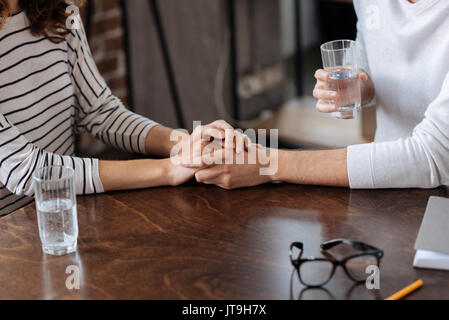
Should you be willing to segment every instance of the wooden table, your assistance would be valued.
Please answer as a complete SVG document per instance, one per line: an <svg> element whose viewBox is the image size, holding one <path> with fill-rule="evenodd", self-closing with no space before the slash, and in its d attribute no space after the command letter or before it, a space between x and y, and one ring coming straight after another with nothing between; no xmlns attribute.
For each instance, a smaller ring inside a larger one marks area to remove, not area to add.
<svg viewBox="0 0 449 320"><path fill-rule="evenodd" d="M234 191L225 191L216 187L193 185L178 187L116 193L78 198L78 208L80 235L78 253L60 257L44 255L41 251L34 204L0 219L0 299L288 299L309 298L322 299L382 299L419 278L424 280L424 287L408 297L412 299L449 299L449 273L441 271L413 269L414 244L429 196L434 195L449 197L449 190L445 188L430 190L390 190L350 191L345 189L274 184ZM288 246L293 241L304 241L306 255L320 255L319 245L322 241L342 237L364 241L385 250L385 256L381 264L380 290L367 290L364 285L354 286L340 268L325 290L304 290L293 271L288 256ZM79 266L81 278L81 290L68 290L65 285L68 276L65 272L68 265Z"/></svg>

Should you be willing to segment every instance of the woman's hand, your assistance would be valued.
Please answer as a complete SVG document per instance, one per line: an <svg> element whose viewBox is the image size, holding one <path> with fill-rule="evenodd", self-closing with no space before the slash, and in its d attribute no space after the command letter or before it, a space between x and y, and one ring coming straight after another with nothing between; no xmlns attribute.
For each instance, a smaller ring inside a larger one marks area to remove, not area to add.
<svg viewBox="0 0 449 320"><path fill-rule="evenodd" d="M166 180L167 181L166 185L173 186L178 186L183 184L193 179L196 172L200 169L193 169L184 167L180 164L174 162L172 158L168 158L161 161L165 162L164 163Z"/></svg>
<svg viewBox="0 0 449 320"><path fill-rule="evenodd" d="M193 166L185 166L182 164L192 162L196 158L194 155L204 148L209 142L210 137L215 136L221 137L220 131L214 130L210 127L206 129L203 127L199 127L190 135L185 135L181 132L179 132L179 137L181 140L171 151L171 156L168 158L163 160L167 178L168 185L177 186L185 183L194 178L195 174L198 170L208 167L202 162Z"/></svg>
<svg viewBox="0 0 449 320"><path fill-rule="evenodd" d="M234 147L234 141L236 150L240 153L247 148L250 142L249 138L235 130L233 127L223 120L217 120L207 125L196 127L192 134L197 140L201 139L208 140L223 141L227 147L232 148ZM180 131L159 125L157 125L150 130L146 138L145 147L145 152L147 155L165 158L172 156L173 154L172 150L179 144L180 135ZM184 138L189 136L187 132L184 132Z"/></svg>
<svg viewBox="0 0 449 320"><path fill-rule="evenodd" d="M195 131L200 131L201 133L197 132L195 136L201 136L202 139L206 141L211 141L213 138L216 141L222 141L225 149L233 149L239 154L246 150L247 151L249 147L252 143L248 136L244 135L243 133L236 130L229 124L223 120L218 120L208 125L196 128L192 135L195 135Z"/></svg>
<svg viewBox="0 0 449 320"><path fill-rule="evenodd" d="M176 133L178 137L178 142L172 150L170 157L167 164L167 172L170 185L176 186L184 183L193 178L196 172L211 166L204 161L203 152L208 145L213 144L218 145L222 148L227 149L231 149L239 155L246 150L252 145L250 139L242 133L237 131L229 124L222 120L219 120L205 126L200 126L196 127L191 135L186 135L180 132Z"/></svg>
<svg viewBox="0 0 449 320"><path fill-rule="evenodd" d="M326 83L329 79L330 73L322 69L316 70L315 77L317 82L313 92L313 95L318 101L316 105L317 110L321 112L328 113L337 112L339 107L343 106L349 103L339 99L339 94L335 91L327 90L327 86ZM362 104L367 104L373 99L374 95L374 87L373 83L371 79L365 70L359 68L359 72L358 76L361 83Z"/></svg>
<svg viewBox="0 0 449 320"><path fill-rule="evenodd" d="M248 151L251 146L256 146L251 142L250 138L241 132L236 130L223 120L218 120L208 125L199 127L195 129L187 142L184 142L183 151L188 150L191 152L183 152L182 159L182 164L185 168L198 169L202 169L210 165L205 160L204 152L209 154L212 149L217 150L222 149L232 153L242 154L244 151ZM179 156L179 152L175 151Z"/></svg>

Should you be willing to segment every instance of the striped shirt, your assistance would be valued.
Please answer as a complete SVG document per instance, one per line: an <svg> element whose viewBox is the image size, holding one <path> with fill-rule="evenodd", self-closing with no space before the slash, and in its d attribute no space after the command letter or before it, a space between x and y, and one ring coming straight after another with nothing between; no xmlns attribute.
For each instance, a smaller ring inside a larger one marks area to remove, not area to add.
<svg viewBox="0 0 449 320"><path fill-rule="evenodd" d="M33 192L32 183L32 174L38 168L48 165L62 165L72 167L75 171L76 188L77 194L89 194L105 192L99 176L98 159L80 158L74 156L74 148L75 134L87 132L106 143L126 151L136 153L145 153L145 140L149 131L156 123L133 113L126 109L118 98L113 95L98 71L91 54L83 28L71 32L64 41L58 44L52 43L48 38L40 36L36 37L31 34L28 20L24 10L8 18L5 24L0 30L0 216L10 213L32 201Z"/></svg>

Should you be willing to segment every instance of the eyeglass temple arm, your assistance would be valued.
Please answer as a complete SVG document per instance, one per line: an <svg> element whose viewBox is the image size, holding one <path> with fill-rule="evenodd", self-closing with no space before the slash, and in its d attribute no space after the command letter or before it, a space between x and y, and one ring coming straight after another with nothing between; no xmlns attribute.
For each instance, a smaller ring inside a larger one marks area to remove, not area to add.
<svg viewBox="0 0 449 320"><path fill-rule="evenodd" d="M326 241L328 242L323 242L320 246L321 249L324 250L328 250L344 242L346 242L345 239L333 239L335 240Z"/></svg>
<svg viewBox="0 0 449 320"><path fill-rule="evenodd" d="M362 251L368 251L372 250L377 251L381 251L381 250L368 244L356 241L345 239L335 239L322 243L320 246L322 250L328 250L342 243L345 243L352 246L355 249Z"/></svg>
<svg viewBox="0 0 449 320"><path fill-rule="evenodd" d="M301 258L301 257L303 253L303 243L301 242L293 242L290 246L290 256L292 259L293 260L293 248L295 247L299 249L300 251L298 258L293 261L297 261Z"/></svg>

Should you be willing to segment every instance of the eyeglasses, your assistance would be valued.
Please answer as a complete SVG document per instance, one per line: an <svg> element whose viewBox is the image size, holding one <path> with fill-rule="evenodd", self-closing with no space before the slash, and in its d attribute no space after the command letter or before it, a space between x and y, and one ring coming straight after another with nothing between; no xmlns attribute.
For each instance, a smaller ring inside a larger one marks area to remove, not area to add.
<svg viewBox="0 0 449 320"><path fill-rule="evenodd" d="M379 249L365 243L361 242L344 239L336 239L320 244L323 255L328 256L325 258L317 258L313 257L305 258L301 258L303 253L303 242L293 242L290 246L290 256L291 262L297 271L300 282L307 287L319 287L323 286L329 282L333 276L337 267L342 266L347 276L352 280L359 283L366 281L367 276L366 268L371 265L379 266L384 253ZM357 250L363 252L352 255L340 260L334 258L327 250L343 243L348 244Z"/></svg>

